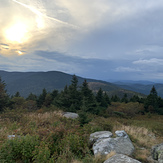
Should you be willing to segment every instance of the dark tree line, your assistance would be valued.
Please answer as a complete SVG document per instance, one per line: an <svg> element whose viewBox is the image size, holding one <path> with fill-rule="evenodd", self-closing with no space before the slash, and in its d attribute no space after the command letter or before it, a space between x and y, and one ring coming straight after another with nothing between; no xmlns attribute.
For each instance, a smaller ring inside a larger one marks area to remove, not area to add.
<svg viewBox="0 0 163 163"><path fill-rule="evenodd" d="M80 111L85 112L89 112L94 114L101 115L105 114L105 112L109 105L111 105L111 102L118 102L123 103L136 102L144 104L144 112L147 112L163 114L163 99L157 95L157 92L154 86L152 88L149 95L145 98L140 98L136 95L135 95L129 99L126 93L121 99L116 95L113 95L110 99L108 95L108 94L101 89L101 88L95 93L90 89L86 80L85 79L83 83L80 87L78 84L78 80L77 78L74 74L71 81L71 85L67 86L67 84L64 89L60 93L58 90L54 90L50 93L45 90L47 89L43 89L41 94L38 96L35 95L31 93L29 95L25 100L18 91L14 96L10 97L9 97L5 89L5 83L0 79L0 111L2 111L7 107L13 109L17 107L28 108L31 110L38 109L44 106L46 107L50 107L52 105L56 106L66 111L76 112Z"/></svg>

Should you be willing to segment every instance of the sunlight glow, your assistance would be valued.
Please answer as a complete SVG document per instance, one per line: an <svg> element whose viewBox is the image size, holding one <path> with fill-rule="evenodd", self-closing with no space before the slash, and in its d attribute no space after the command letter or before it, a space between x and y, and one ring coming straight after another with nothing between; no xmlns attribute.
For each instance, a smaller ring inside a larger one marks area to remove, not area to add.
<svg viewBox="0 0 163 163"><path fill-rule="evenodd" d="M16 51L18 54L18 55L22 56L20 55L23 55L23 52L21 51Z"/></svg>
<svg viewBox="0 0 163 163"><path fill-rule="evenodd" d="M26 25L22 23L18 23L16 24L15 24L9 28L7 30L6 28L5 35L6 39L12 42L22 43L26 41L28 39L27 36L27 31L28 33Z"/></svg>

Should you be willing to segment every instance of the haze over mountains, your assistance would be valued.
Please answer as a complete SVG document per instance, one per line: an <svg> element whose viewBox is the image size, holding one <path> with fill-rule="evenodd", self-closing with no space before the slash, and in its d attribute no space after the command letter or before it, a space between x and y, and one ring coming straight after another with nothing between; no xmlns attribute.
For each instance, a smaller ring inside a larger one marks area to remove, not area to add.
<svg viewBox="0 0 163 163"><path fill-rule="evenodd" d="M7 91L10 95L14 95L17 91L19 91L21 96L27 97L30 93L33 93L37 95L41 94L41 93L44 87L49 92L54 90L55 89L59 90L59 91L63 90L66 85L70 85L71 83L72 75L61 72L56 71L42 72L14 72L0 71L0 75L2 79L6 84L6 87ZM116 85L106 82L98 80L88 79L87 78L87 82L94 83L98 83L94 88L95 90L100 88L101 87L105 87L106 91L108 90L111 91L117 90L119 89ZM83 83L84 79L85 78L78 77L78 82L80 86ZM107 89L106 87L107 85Z"/></svg>
<svg viewBox="0 0 163 163"><path fill-rule="evenodd" d="M70 85L71 83L72 75L57 71L39 72L14 72L0 71L0 76L5 83L6 83L6 87L7 91L10 95L14 95L17 91L19 91L21 96L26 97L31 93L38 95L42 92L43 88L47 88L45 89L50 92L56 89L60 91L64 89L65 85ZM101 88L105 91L111 96L116 94L121 97L126 93L127 93L129 97L134 95L135 94L140 95L138 96L143 96L142 94L148 95L153 85L155 85L157 91L159 96L163 97L163 84L158 84L150 82L140 81L138 82L140 83L136 83L132 81L124 81L116 82L112 83L104 81L91 79L86 79L89 84L90 88L95 92L99 90L99 88ZM85 78L79 77L78 78L79 84L80 86L83 82Z"/></svg>

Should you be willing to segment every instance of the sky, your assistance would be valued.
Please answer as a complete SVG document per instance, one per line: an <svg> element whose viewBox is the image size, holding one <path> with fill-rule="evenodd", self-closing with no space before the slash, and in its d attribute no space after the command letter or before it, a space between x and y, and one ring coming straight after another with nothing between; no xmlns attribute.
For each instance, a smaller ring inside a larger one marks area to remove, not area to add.
<svg viewBox="0 0 163 163"><path fill-rule="evenodd" d="M75 74L83 77L110 81L111 80L147 80L154 81L163 80L163 0L74 0L0 0L0 70L28 72L29 71L61 71L70 74Z"/></svg>

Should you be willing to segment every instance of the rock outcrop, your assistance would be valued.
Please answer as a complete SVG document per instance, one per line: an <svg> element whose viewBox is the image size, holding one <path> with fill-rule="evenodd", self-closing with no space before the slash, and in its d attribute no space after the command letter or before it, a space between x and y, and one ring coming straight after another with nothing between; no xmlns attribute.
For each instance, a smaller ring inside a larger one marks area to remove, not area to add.
<svg viewBox="0 0 163 163"><path fill-rule="evenodd" d="M100 155L106 155L110 153L111 151L115 151L116 153L121 154L132 155L132 154L134 151L134 147L126 132L124 131L116 131L116 132L119 137L113 138L111 138L112 134L110 132L108 133L105 131L101 132L101 136L100 137L100 132L97 132L90 135L90 140L95 141L95 143L93 145L93 151L95 156ZM96 138L95 136L93 135L96 135ZM93 137L94 136L94 139Z"/></svg>
<svg viewBox="0 0 163 163"><path fill-rule="evenodd" d="M114 135L109 131L100 131L98 132L92 133L90 136L90 143L92 144L96 142L98 140L109 138L110 138Z"/></svg>
<svg viewBox="0 0 163 163"><path fill-rule="evenodd" d="M152 147L152 157L153 159L158 161L158 163L163 163L163 143L156 145Z"/></svg>
<svg viewBox="0 0 163 163"><path fill-rule="evenodd" d="M105 163L142 163L140 162L125 155L121 154L117 154L113 156L104 162Z"/></svg>
<svg viewBox="0 0 163 163"><path fill-rule="evenodd" d="M68 112L64 112L63 115L64 117L74 119L78 118L80 116L76 113Z"/></svg>
<svg viewBox="0 0 163 163"><path fill-rule="evenodd" d="M117 131L114 133L118 136L116 137L120 137L129 138L127 134L124 130L120 130L122 131Z"/></svg>

